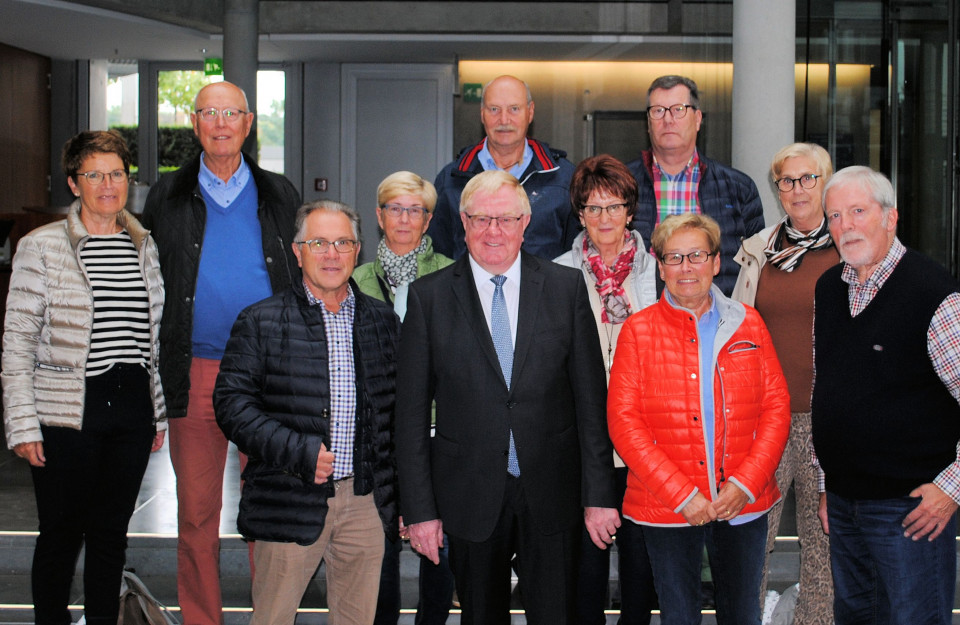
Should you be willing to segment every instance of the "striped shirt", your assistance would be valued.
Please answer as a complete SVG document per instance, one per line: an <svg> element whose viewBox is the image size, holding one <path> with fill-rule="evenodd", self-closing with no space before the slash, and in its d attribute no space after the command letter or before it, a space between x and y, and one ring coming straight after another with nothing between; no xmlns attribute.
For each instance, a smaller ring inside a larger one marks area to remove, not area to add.
<svg viewBox="0 0 960 625"><path fill-rule="evenodd" d="M151 343L148 298L137 251L128 233L124 231L115 235L91 236L80 250L80 259L92 289L94 314L89 355L87 361L86 376L91 377L104 373L116 363L138 364L150 367Z"/></svg>
<svg viewBox="0 0 960 625"><path fill-rule="evenodd" d="M699 156L695 149L686 167L674 176L662 170L655 156L653 158L652 172L653 176L653 186L658 207L657 224L663 221L667 216L701 212L698 203L698 192L700 179Z"/></svg>
<svg viewBox="0 0 960 625"><path fill-rule="evenodd" d="M331 421L330 428L331 451L334 455L332 480L337 480L352 476L354 472L354 455L357 401L355 368L353 348L353 327L356 299L352 289L348 285L348 297L341 303L338 313L331 312L312 293L305 283L304 288L309 304L319 306L322 312L328 348L328 357L330 412Z"/></svg>

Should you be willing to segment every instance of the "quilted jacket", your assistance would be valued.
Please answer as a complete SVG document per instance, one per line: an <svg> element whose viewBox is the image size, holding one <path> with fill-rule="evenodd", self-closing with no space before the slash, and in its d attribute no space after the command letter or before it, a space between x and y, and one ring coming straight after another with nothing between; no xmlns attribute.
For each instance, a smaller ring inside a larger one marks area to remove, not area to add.
<svg viewBox="0 0 960 625"><path fill-rule="evenodd" d="M781 497L774 477L789 433L790 419L788 390L768 332L756 310L726 298L715 285L711 288L721 319L709 372L700 369L696 318L691 311L673 306L666 297L631 316L622 329L611 374L608 398L608 425L615 448L630 469L622 514L642 524L674 526L688 525L679 512L698 491L713 501L723 480L729 480L747 493L749 501L741 514L766 511ZM715 417L714 464L709 467L701 409L700 375L713 376Z"/></svg>
<svg viewBox="0 0 960 625"><path fill-rule="evenodd" d="M80 430L83 422L86 366L93 323L93 295L79 255L89 236L79 217L78 199L71 207L66 219L42 226L20 239L14 257L4 325L2 367L4 421L7 445L11 448L22 443L43 441L40 425L67 427ZM164 399L158 371L160 322L164 299L164 293L156 246L149 234L131 214L122 210L117 219L127 230L137 250L148 293L151 340L151 389L157 430L166 430Z"/></svg>
<svg viewBox="0 0 960 625"><path fill-rule="evenodd" d="M334 495L334 483L313 484L321 443L331 449L328 348L322 311L308 303L301 284L245 308L234 324L221 365L213 397L217 423L247 457L238 517L238 529L247 538L309 545L316 541L324 527L328 498ZM396 540L398 527L395 460L391 451L399 320L389 305L362 294L353 282L356 305L353 329L357 395L356 430L354 450L354 493L361 496L372 493L387 535Z"/></svg>

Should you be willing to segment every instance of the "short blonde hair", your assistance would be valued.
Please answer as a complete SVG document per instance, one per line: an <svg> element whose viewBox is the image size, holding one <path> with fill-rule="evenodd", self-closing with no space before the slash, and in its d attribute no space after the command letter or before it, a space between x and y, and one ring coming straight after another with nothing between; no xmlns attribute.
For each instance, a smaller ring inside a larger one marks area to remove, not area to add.
<svg viewBox="0 0 960 625"><path fill-rule="evenodd" d="M664 249L667 242L676 232L686 229L699 230L706 234L710 253L715 254L719 252L721 233L718 223L711 217L695 213L684 213L686 214L668 216L655 229L651 237L651 245L657 258L661 259L664 253Z"/></svg>
<svg viewBox="0 0 960 625"><path fill-rule="evenodd" d="M531 208L527 194L523 187L515 177L502 170L489 170L476 175L466 185L461 195L460 204L460 212L466 212L470 206L474 196L478 193L493 194L500 190L503 186L508 186L515 192L522 214L531 214Z"/></svg>
<svg viewBox="0 0 960 625"><path fill-rule="evenodd" d="M403 195L412 195L420 198L427 212L432 213L436 205L437 199L437 191L433 184L414 173L409 171L399 171L388 175L377 187L377 204L382 209L390 200Z"/></svg>
<svg viewBox="0 0 960 625"><path fill-rule="evenodd" d="M819 145L811 143L793 143L784 147L775 154L771 164L771 174L774 182L780 179L784 162L789 158L804 157L809 159L815 163L817 171L810 173L823 177L822 184L828 182L833 173L833 165L829 153Z"/></svg>

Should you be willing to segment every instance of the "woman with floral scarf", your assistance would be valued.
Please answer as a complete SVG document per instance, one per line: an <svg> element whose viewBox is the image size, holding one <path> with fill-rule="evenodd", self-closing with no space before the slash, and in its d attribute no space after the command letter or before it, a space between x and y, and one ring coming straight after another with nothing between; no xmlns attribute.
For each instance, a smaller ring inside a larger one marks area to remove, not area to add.
<svg viewBox="0 0 960 625"><path fill-rule="evenodd" d="M608 377L615 352L620 329L628 316L656 301L656 264L640 234L627 227L637 209L638 191L636 180L626 166L614 157L605 154L587 158L578 165L570 184L571 202L584 229L575 240L570 251L557 258L554 262L581 270L587 285ZM633 523L621 524L616 538L619 554L622 609L620 625L647 625L650 621L650 611L655 601L651 571L641 533ZM607 605L609 550L598 549L584 531L578 585L578 622L584 625L605 623L604 609ZM625 489L627 469L615 454L618 493L621 501Z"/></svg>

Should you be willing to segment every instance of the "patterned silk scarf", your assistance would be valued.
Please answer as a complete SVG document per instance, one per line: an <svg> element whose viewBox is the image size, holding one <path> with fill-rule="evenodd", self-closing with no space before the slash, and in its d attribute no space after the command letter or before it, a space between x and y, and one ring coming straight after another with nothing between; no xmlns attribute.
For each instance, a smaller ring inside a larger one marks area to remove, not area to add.
<svg viewBox="0 0 960 625"><path fill-rule="evenodd" d="M606 266L598 250L588 236L584 236L583 248L584 258L596 281L596 288L604 307L601 313L601 322L619 324L624 322L631 313L629 298L622 286L632 270L637 247L635 239L626 229L624 233L625 243L612 267Z"/></svg>
<svg viewBox="0 0 960 625"><path fill-rule="evenodd" d="M395 254L387 245L384 238L378 243L377 257L383 268L391 289L395 293L398 286L411 283L417 276L417 257L426 251L427 247L426 237L422 237L420 242L415 249L402 256Z"/></svg>
<svg viewBox="0 0 960 625"><path fill-rule="evenodd" d="M818 228L807 234L802 233L791 225L789 216L785 216L776 226L765 247L764 251L769 262L782 271L790 272L799 267L806 252L830 248L833 244L825 218L821 222ZM781 234L785 234L786 246L782 242Z"/></svg>

